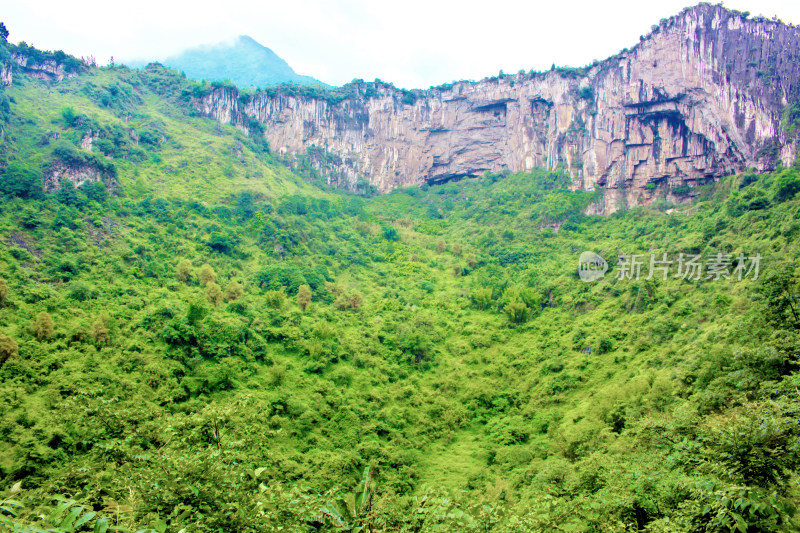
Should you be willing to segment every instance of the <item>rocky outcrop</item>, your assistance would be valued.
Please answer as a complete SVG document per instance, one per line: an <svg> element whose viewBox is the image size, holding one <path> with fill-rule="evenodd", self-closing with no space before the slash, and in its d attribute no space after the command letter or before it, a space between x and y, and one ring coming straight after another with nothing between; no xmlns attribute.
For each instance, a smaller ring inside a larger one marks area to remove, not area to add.
<svg viewBox="0 0 800 533"><path fill-rule="evenodd" d="M60 188L60 185L63 180L69 180L77 187L88 181L99 181L103 182L107 185L111 185L115 183L107 177L101 169L94 165L75 165L69 164L56 160L47 167L44 174L44 187L46 192L53 192Z"/></svg>
<svg viewBox="0 0 800 533"><path fill-rule="evenodd" d="M750 167L763 171L774 169L779 160L791 164L798 146L781 128L782 109L800 94L800 28L764 19L752 20L722 7L702 4L662 22L635 47L585 69L554 69L546 73L512 75L415 92L415 99L392 87L355 84L352 95L339 102L282 92L257 94L247 100L231 87L219 87L196 102L200 112L248 131L258 120L272 149L289 156L322 149L332 154L336 173L350 187L364 179L384 192L402 186L474 176L489 171L563 167L572 176L574 188L607 190L603 200L591 208L597 213L610 213L624 206L645 204L664 196L675 201L685 197L686 185L695 186Z"/></svg>
<svg viewBox="0 0 800 533"><path fill-rule="evenodd" d="M99 132L93 132L90 130L84 134L81 139L80 144L81 149L91 153L93 147L93 143L99 139Z"/></svg>
<svg viewBox="0 0 800 533"><path fill-rule="evenodd" d="M54 51L46 51L40 50L23 42L14 45L0 38L0 84L7 86L12 84L14 74L22 74L35 79L56 82L79 75L87 71L91 66L86 60L69 55L60 50Z"/></svg>
<svg viewBox="0 0 800 533"><path fill-rule="evenodd" d="M60 188L64 180L70 181L76 188L87 182L94 181L102 182L110 192L119 192L119 186L117 179L117 170L112 161L107 158L86 152L82 152L67 144L55 146L53 159L44 166L44 187L47 192L52 192ZM85 139L93 137L89 134Z"/></svg>
<svg viewBox="0 0 800 533"><path fill-rule="evenodd" d="M11 67L10 65L0 63L0 85L5 86L11 86L13 79Z"/></svg>
<svg viewBox="0 0 800 533"><path fill-rule="evenodd" d="M37 60L24 53L12 53L11 58L19 67L22 72L32 78L50 81L61 81L65 78L77 76L80 72L79 70L70 70L61 62L55 59L46 58L46 59Z"/></svg>

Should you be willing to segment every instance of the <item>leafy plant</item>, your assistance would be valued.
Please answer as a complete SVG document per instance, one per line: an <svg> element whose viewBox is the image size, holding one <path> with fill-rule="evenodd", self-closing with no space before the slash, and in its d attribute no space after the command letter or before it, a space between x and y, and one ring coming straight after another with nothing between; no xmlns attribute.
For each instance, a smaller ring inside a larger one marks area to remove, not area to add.
<svg viewBox="0 0 800 533"><path fill-rule="evenodd" d="M377 524L372 512L374 495L374 483L370 471L370 467L365 467L360 483L355 490L347 499L341 497L337 498L321 509L322 515L330 526L335 527L337 531L345 531L353 533L371 532Z"/></svg>

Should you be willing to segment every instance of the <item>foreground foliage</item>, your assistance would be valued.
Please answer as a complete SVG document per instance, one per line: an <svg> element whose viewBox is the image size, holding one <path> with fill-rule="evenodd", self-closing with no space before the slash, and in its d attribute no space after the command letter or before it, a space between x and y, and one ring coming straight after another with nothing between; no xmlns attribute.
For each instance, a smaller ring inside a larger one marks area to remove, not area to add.
<svg viewBox="0 0 800 533"><path fill-rule="evenodd" d="M103 68L54 86L26 78L5 91L14 100L5 129L2 184L28 180L23 188L4 186L0 215L0 450L1 524L14 531L497 531L796 531L799 391L798 232L797 170L732 177L700 190L692 203L673 207L664 201L606 218L582 215L595 195L568 190L569 179L558 171L500 174L366 199L314 189L297 178L257 142L192 115L179 98L186 80L153 66L144 72ZM761 256L759 279L662 278L618 279L619 254L682 254ZM117 182L61 187L45 194L39 182L54 158L89 157L100 149ZM578 256L586 249L603 255L612 268L602 280L586 284L577 276ZM105 127L110 144L83 151L77 116ZM138 130L139 145L110 141L129 111ZM39 142L50 130L70 146ZM36 104L48 90L56 110ZM180 164L189 152L206 162ZM153 144L141 142L151 123Z"/></svg>

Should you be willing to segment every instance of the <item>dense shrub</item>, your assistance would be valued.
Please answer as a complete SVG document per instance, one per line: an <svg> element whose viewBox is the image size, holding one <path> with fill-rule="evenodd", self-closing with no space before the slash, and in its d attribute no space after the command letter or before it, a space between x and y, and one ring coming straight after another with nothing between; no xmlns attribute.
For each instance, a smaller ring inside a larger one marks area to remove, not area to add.
<svg viewBox="0 0 800 533"><path fill-rule="evenodd" d="M51 315L45 311L41 311L37 316L33 325L33 331L38 340L45 340L49 338L53 335L55 328L55 324Z"/></svg>
<svg viewBox="0 0 800 533"><path fill-rule="evenodd" d="M19 347L15 340L10 337L0 333L0 368L10 359L17 356L19 352Z"/></svg>
<svg viewBox="0 0 800 533"><path fill-rule="evenodd" d="M800 175L796 170L786 169L781 172L775 179L773 187L774 189L774 200L777 202L784 202L794 197L800 190Z"/></svg>
<svg viewBox="0 0 800 533"><path fill-rule="evenodd" d="M44 197L43 189L42 174L40 170L24 163L13 161L4 167L0 166L0 193L8 197L19 197L25 199L40 199Z"/></svg>

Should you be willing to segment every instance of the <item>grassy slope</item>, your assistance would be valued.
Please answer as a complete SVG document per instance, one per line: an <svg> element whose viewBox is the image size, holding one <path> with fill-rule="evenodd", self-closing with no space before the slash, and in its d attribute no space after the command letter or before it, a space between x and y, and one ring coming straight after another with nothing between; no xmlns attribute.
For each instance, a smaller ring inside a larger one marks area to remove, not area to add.
<svg viewBox="0 0 800 533"><path fill-rule="evenodd" d="M166 93L175 98L186 81L172 71L157 70L152 76L123 68L95 68L88 73L53 85L21 76L5 93L16 102L14 106L18 116L25 117L16 131L21 140L15 146L19 158L45 163L48 151L35 143L45 132L55 132L75 142L91 128L63 127L62 110L71 107L77 115L83 115L100 127L119 127L126 130L153 131L165 137L164 144L147 155L156 156L134 164L123 159L116 161L123 189L132 193L158 197L200 198L206 201L214 201L246 189L258 194L278 196L302 191L312 196L318 193L282 166L274 163L271 158L255 151L234 128L217 124L204 118L192 116L186 105L177 105L174 98L164 98ZM109 88L115 88L119 95L104 106L100 100ZM169 82L162 86L154 85L165 79Z"/></svg>
<svg viewBox="0 0 800 533"><path fill-rule="evenodd" d="M367 464L377 472L376 511L396 529L413 527L414 496L441 488L468 491L466 498L439 502L426 528L437 520L464 531L505 520L502 531L553 530L560 527L608 531L639 523L669 531L665 521L700 520L705 504L730 521L732 510L691 483L709 479L722 488L772 486L725 472L728 451L718 434L752 416L753 400L776 406L776 442L795 431L784 427L796 376L740 362L770 340L754 282L604 280L584 285L575 274L580 251L651 253L690 251L761 254L765 271L797 259L798 201L774 202L768 210L738 211L743 196L757 190L771 196L776 176L765 176L739 193L740 177L727 180L698 203L674 211L640 209L608 218L578 216L589 195L561 190L559 174L542 172L462 182L364 200L317 191L251 147L236 131L187 115L173 99L134 82L128 70L102 70L55 86L27 80L7 91L15 100L10 131L21 160L44 163L49 150L32 142L49 129L77 141L77 132L62 126L61 109L68 106L102 124L123 124L127 111L141 130L156 124L168 141L138 163L117 159L123 195L104 203L65 208L54 196L44 201L5 200L2 205L0 235L9 245L0 250L0 267L11 295L0 311L0 331L19 342L19 355L0 368L2 411L0 466L4 486L21 480L28 518L48 505L48 495L67 494L133 528L167 521L171 528L262 530L319 512L281 499L284 490L310 494L351 487ZM232 302L210 303L197 274L205 262L215 269L219 286L241 281L245 294ZM129 84L133 97L104 109L82 92L89 82L98 87ZM502 310L518 289L530 303L530 320L513 325ZM315 286L312 307L302 313L294 299L298 276ZM287 303L274 305L275 265L289 272ZM42 310L54 317L55 333L39 340L31 327ZM251 212L241 208L233 195L246 189L258 193ZM179 257L192 261L193 275L186 283L175 277ZM209 246L219 234L237 243L222 253ZM489 288L492 296L483 310L473 303L477 290ZM272 497L281 520L255 503ZM452 504L468 512L468 519L452 515ZM233 156L238 139L245 163ZM567 220L557 233L547 224ZM796 483L781 492L796 497Z"/></svg>

